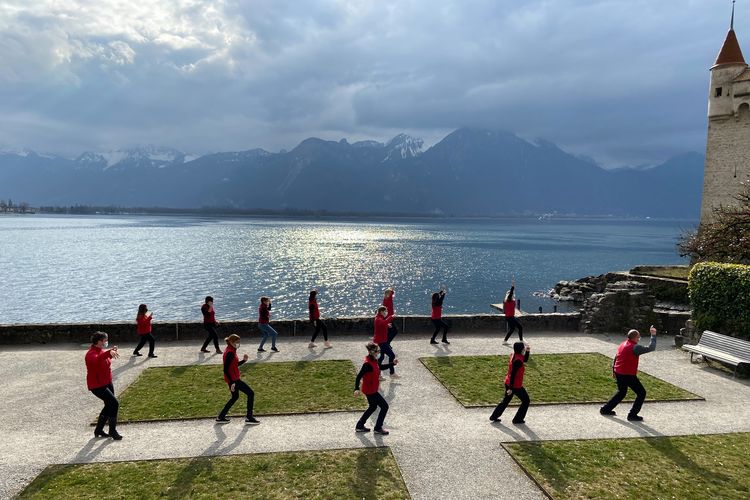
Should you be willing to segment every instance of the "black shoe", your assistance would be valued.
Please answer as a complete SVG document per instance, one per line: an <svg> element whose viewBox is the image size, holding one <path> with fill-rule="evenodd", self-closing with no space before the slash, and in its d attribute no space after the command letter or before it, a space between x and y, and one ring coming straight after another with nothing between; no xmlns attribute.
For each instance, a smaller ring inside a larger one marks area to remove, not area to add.
<svg viewBox="0 0 750 500"><path fill-rule="evenodd" d="M389 435L389 431L383 428L376 428L374 431L375 434L384 435Z"/></svg>
<svg viewBox="0 0 750 500"><path fill-rule="evenodd" d="M224 352L220 349L216 349L215 353L217 354L221 354Z"/></svg>
<svg viewBox="0 0 750 500"><path fill-rule="evenodd" d="M490 421L495 422L500 422L501 420L501 418L500 417L496 417L493 415L492 414L489 418Z"/></svg>
<svg viewBox="0 0 750 500"><path fill-rule="evenodd" d="M251 416L252 417L248 417L245 419L245 423L249 425L255 425L260 424L260 421Z"/></svg>
<svg viewBox="0 0 750 500"><path fill-rule="evenodd" d="M519 425L521 424L525 424L525 420L518 420L514 419L511 421L515 424Z"/></svg>
<svg viewBox="0 0 750 500"><path fill-rule="evenodd" d="M443 339L442 342L442 343L447 344L449 345L450 343L447 339Z"/></svg>
<svg viewBox="0 0 750 500"><path fill-rule="evenodd" d="M154 354L149 354L148 357L151 358L157 358L158 356Z"/></svg>
<svg viewBox="0 0 750 500"><path fill-rule="evenodd" d="M366 433L370 432L371 429L364 426L359 426L355 427L355 432L360 433Z"/></svg>
<svg viewBox="0 0 750 500"><path fill-rule="evenodd" d="M438 342L436 340L432 339L431 338L430 344L438 344Z"/></svg>
<svg viewBox="0 0 750 500"><path fill-rule="evenodd" d="M600 412L601 415L608 416L616 416L616 412L613 410L605 410L604 408L600 408L599 412Z"/></svg>
<svg viewBox="0 0 750 500"><path fill-rule="evenodd" d="M121 440L123 439L123 435L122 437L116 430L114 431L110 431L110 437L114 440Z"/></svg>
<svg viewBox="0 0 750 500"><path fill-rule="evenodd" d="M205 349L201 349L200 352L207 353L211 352L210 351L204 348Z"/></svg>
<svg viewBox="0 0 750 500"><path fill-rule="evenodd" d="M261 352L266 352L265 349L261 348L257 348L259 349L256 351Z"/></svg>
<svg viewBox="0 0 750 500"><path fill-rule="evenodd" d="M279 350L274 346L275 347L271 347L271 351L275 352L279 352Z"/></svg>
<svg viewBox="0 0 750 500"><path fill-rule="evenodd" d="M218 423L220 423L222 424L230 422L230 419L229 419L225 417L218 417L214 420Z"/></svg>
<svg viewBox="0 0 750 500"><path fill-rule="evenodd" d="M94 432L94 436L97 437L107 438L111 436L110 435L102 430L95 430Z"/></svg>
<svg viewBox="0 0 750 500"><path fill-rule="evenodd" d="M138 352L133 352L133 356L142 356L142 354Z"/></svg>
<svg viewBox="0 0 750 500"><path fill-rule="evenodd" d="M636 415L628 414L627 419L629 421L643 421L643 417Z"/></svg>

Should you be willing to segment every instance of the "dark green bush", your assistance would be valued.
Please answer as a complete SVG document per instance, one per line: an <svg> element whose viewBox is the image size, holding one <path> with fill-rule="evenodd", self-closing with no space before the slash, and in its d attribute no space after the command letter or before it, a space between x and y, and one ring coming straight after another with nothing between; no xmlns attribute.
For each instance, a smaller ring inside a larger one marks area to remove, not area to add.
<svg viewBox="0 0 750 500"><path fill-rule="evenodd" d="M694 265L689 274L689 295L696 327L700 330L711 330L720 333L750 340L750 265L704 262Z"/></svg>

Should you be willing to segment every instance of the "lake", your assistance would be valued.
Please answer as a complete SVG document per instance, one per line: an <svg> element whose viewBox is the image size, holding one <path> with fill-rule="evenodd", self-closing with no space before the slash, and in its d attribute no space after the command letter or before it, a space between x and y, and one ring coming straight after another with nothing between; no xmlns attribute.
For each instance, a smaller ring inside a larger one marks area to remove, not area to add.
<svg viewBox="0 0 750 500"><path fill-rule="evenodd" d="M134 320L139 302L148 304L156 320L201 321L200 307L206 294L214 297L218 320L256 319L259 296L272 296L274 319L307 318L307 292L317 287L322 317L374 315L385 287L394 286L397 314L430 314L430 293L445 284L448 290L444 306L444 314L490 313L489 303L499 302L515 276L522 309L552 311L553 300L533 295L549 291L557 281L630 268L640 264L686 264L675 249L680 232L696 227L697 221L619 220L497 219L486 220L346 218L315 219L270 217L219 218L176 216L0 216L0 281L3 293L0 302L0 323L78 323Z"/></svg>

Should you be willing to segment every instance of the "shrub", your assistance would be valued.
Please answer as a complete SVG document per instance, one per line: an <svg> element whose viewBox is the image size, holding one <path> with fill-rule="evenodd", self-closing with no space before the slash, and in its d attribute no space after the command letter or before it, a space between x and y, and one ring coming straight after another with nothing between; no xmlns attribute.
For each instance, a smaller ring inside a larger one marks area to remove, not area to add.
<svg viewBox="0 0 750 500"><path fill-rule="evenodd" d="M689 295L691 304L693 308L693 316L696 326L699 330L710 330L732 336L750 339L750 265L704 262L694 265L689 274Z"/></svg>

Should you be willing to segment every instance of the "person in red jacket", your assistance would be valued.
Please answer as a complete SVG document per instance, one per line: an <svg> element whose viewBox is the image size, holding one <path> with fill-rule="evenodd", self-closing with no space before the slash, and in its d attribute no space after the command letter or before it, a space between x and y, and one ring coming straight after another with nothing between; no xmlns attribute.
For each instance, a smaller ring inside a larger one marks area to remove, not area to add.
<svg viewBox="0 0 750 500"><path fill-rule="evenodd" d="M117 418L119 403L115 396L112 382L111 359L119 357L117 345L108 350L108 335L104 332L95 332L91 339L91 345L85 356L87 387L93 394L104 402L104 407L99 415L94 432L94 437L110 437L116 440L121 440L122 436L117 432ZM109 421L109 433L104 433L103 427Z"/></svg>
<svg viewBox="0 0 750 500"><path fill-rule="evenodd" d="M247 394L247 410L245 424L256 425L261 422L253 417L254 395L254 391L245 383L240 378L240 373L239 366L243 365L247 361L249 356L246 353L239 362L237 351L240 346L240 335L232 334L225 339L227 346L224 351L223 356L223 362L224 380L228 384L231 395L230 399L222 409L216 420L219 423L225 423L229 422L227 415L230 410L239 397L240 392Z"/></svg>
<svg viewBox="0 0 750 500"><path fill-rule="evenodd" d="M444 289L441 290L432 294L431 303L432 301L431 319L435 329L431 339L430 344L439 344L436 340L437 335L442 328L443 331L442 342L446 344L451 344L447 339L447 334L450 326L444 321L442 319L442 309L443 303L446 293Z"/></svg>
<svg viewBox="0 0 750 500"><path fill-rule="evenodd" d="M651 337L649 346L645 347L638 344L641 336L637 330L632 329L628 332L626 340L619 345L613 364L613 376L616 380L617 386L617 392L600 410L601 415L616 415L614 409L625 397L629 388L635 392L636 398L627 417L628 421L643 421L642 417L638 415L646 397L646 391L637 376L639 356L646 353L654 351L656 347L656 339L657 331L653 324L650 328Z"/></svg>
<svg viewBox="0 0 750 500"><path fill-rule="evenodd" d="M522 342L516 342L513 346L514 353L510 357L507 373L504 382L505 392L504 397L491 414L490 419L493 422L500 422L500 417L512 399L515 394L521 401L521 405L517 411L512 421L515 424L524 424L526 415L530 402L529 395L523 386L525 367L525 363L529 362L530 352L530 346Z"/></svg>
<svg viewBox="0 0 750 500"><path fill-rule="evenodd" d="M258 352L265 352L264 345L270 335L272 344L271 351L275 352L279 352L276 346L277 333L273 327L271 327L270 322L272 303L271 298L263 296L260 301L258 325L263 335L261 342L258 349Z"/></svg>
<svg viewBox="0 0 750 500"><path fill-rule="evenodd" d="M148 358L154 358L158 357L154 354L155 340L152 334L152 326L151 322L152 318L152 312L148 311L147 304L140 304L139 307L136 319L136 331L140 338L138 344L133 353L134 356L142 356L140 350L148 340L149 344L149 349Z"/></svg>
<svg viewBox="0 0 750 500"><path fill-rule="evenodd" d="M219 326L219 322L215 318L215 310L213 306L214 299L210 296L205 296L205 303L202 305L201 310L203 317L203 325L208 335L202 346L201 351L206 353L209 352L207 348L209 343L213 341L216 353L219 354L222 352L219 346L217 328Z"/></svg>
<svg viewBox="0 0 750 500"><path fill-rule="evenodd" d="M387 288L384 292L384 296L383 300L382 305L386 307L389 316L395 316L394 301L395 290L392 288ZM398 333L398 331L394 321L389 324L388 335L388 342L391 343Z"/></svg>
<svg viewBox="0 0 750 500"><path fill-rule="evenodd" d="M328 339L328 334L326 325L320 318L320 314L317 299L317 290L311 290L308 301L309 317L311 323L314 328L314 332L307 348L313 348L317 346L313 343L322 329L325 348L331 348L332 346Z"/></svg>
<svg viewBox="0 0 750 500"><path fill-rule="evenodd" d="M511 288L509 290L506 294L503 303L503 310L507 327L507 332L504 340L504 344L509 345L509 338L517 327L519 339L523 343L523 328L521 324L515 316L516 306L516 301L514 295L515 282L513 279Z"/></svg>
<svg viewBox="0 0 750 500"><path fill-rule="evenodd" d="M389 357L389 370L391 378L401 378L395 371L394 367L396 363L394 363L396 356L391 347L388 337L389 326L393 320L393 316L389 315L386 306L380 306L377 311L374 321L374 331L373 342L379 346L380 354L378 361L379 365L382 363L386 355Z"/></svg>
<svg viewBox="0 0 750 500"><path fill-rule="evenodd" d="M375 424L374 432L383 435L388 435L389 431L383 427L384 421L389 408L388 404L381 394L378 392L379 388L380 370L394 367L398 363L398 359L386 365L380 364L376 359L380 351L379 346L373 342L369 342L366 346L368 353L360 370L356 378L354 396L357 397L362 393L366 396L369 406L357 423L355 429L356 432L368 432L371 430L365 426L366 422L378 407L381 409ZM361 383L361 393L360 390L360 381Z"/></svg>

